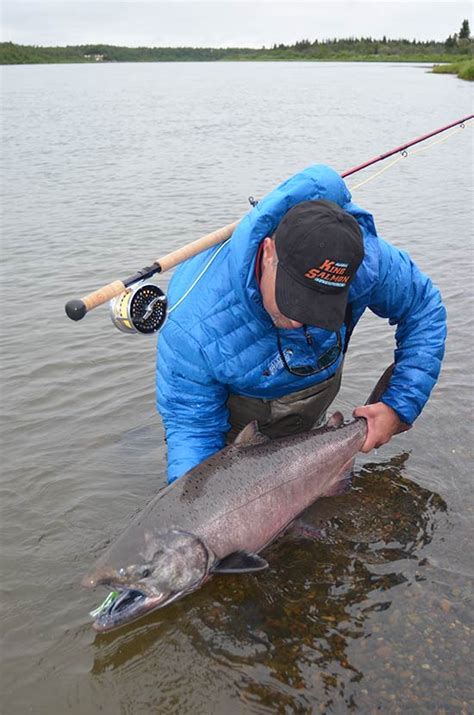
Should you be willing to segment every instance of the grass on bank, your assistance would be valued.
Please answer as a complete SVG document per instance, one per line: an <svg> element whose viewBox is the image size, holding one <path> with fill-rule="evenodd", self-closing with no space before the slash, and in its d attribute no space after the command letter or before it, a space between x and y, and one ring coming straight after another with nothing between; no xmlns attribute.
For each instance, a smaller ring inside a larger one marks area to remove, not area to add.
<svg viewBox="0 0 474 715"><path fill-rule="evenodd" d="M474 60L465 60L456 62L445 65L437 65L433 67L433 73L442 74L456 74L461 79L470 81L474 81Z"/></svg>

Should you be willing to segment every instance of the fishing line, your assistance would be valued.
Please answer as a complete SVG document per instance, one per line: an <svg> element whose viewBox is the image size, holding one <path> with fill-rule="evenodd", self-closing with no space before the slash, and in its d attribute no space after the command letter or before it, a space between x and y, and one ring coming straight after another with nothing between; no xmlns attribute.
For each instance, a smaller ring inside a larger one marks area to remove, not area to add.
<svg viewBox="0 0 474 715"><path fill-rule="evenodd" d="M383 168L377 172L353 187L348 187L351 193L356 190L368 183L379 176L392 167L397 164L405 158L406 158L407 154L398 157L393 161Z"/></svg>
<svg viewBox="0 0 474 715"><path fill-rule="evenodd" d="M65 310L69 318L75 321L81 320L90 310L109 301L111 317L115 326L124 332L149 334L158 331L165 321L167 314L175 310L194 288L227 243L239 223L237 220L158 259L124 280L117 280L98 289L80 299L71 300L66 303ZM159 287L146 281L157 273L161 273L214 246L219 246L207 263L186 291L172 307L168 308L165 294ZM373 158L342 173L340 178L345 178L389 157L400 154L396 159L379 171L353 187L352 191L356 190L376 178L408 156L406 149L455 127L454 131L422 148L412 152L413 155L425 149L447 140L465 126L466 122L474 118L471 114Z"/></svg>
<svg viewBox="0 0 474 715"><path fill-rule="evenodd" d="M420 152L425 151L436 145L444 142L466 127L462 125L448 134L424 146L414 150L409 153L405 150L394 160L374 174L358 184L350 188L351 192L355 191L373 180L397 164L404 159L408 158L415 155ZM179 300L172 306L168 308L168 315L172 313L188 295L203 276L219 253L229 241L231 239L227 239L217 250L213 255L201 272ZM259 202L255 202L255 205Z"/></svg>
<svg viewBox="0 0 474 715"><path fill-rule="evenodd" d="M453 136L466 128L466 125L463 124L457 129L443 137L440 138L424 146L414 150L407 155L411 156L421 152L445 141L446 141Z"/></svg>
<svg viewBox="0 0 474 715"><path fill-rule="evenodd" d="M377 172L353 187L350 187L350 191L353 192L376 178L395 165L404 159L409 158L421 152L429 149L434 146L444 142L456 134L459 134L459 131L466 128L466 125L462 124L447 135L435 140L424 146L409 152L405 150L402 151L400 156Z"/></svg>
<svg viewBox="0 0 474 715"><path fill-rule="evenodd" d="M228 239L223 243L222 243L212 256L206 265L201 272L179 300L172 306L168 308L168 314L172 313L188 295L198 282L208 269L214 260L227 243L229 243L230 239Z"/></svg>

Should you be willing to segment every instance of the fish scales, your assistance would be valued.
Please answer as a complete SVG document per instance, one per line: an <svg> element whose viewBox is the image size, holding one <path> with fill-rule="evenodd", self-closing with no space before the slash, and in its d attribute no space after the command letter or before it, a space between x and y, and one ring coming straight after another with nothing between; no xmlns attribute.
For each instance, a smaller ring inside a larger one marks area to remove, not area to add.
<svg viewBox="0 0 474 715"><path fill-rule="evenodd" d="M355 455L365 439L366 428L365 421L357 420L338 428L304 433L264 444L237 446L231 445L196 467L179 480L157 494L140 513L136 515L126 530L98 561L88 585L110 582L116 586L120 579L116 576L125 565L140 563L146 558L149 543L160 538L160 534L170 529L193 534L204 542L215 559L219 560L236 551L258 553L293 521L299 514L319 497L329 494L337 482L344 479L351 467Z"/></svg>
<svg viewBox="0 0 474 715"><path fill-rule="evenodd" d="M122 535L113 543L83 580L85 586L94 587L100 584L110 587L113 595L94 611L94 629L101 631L110 630L163 606L197 589L214 573L231 573L260 570L269 564L258 554L301 513L318 498L336 493L352 468L355 457L366 439L367 423L360 417L344 425L341 413L334 413L327 427L271 441L258 432L256 423L250 423L238 436L235 442L209 458L159 493L133 519ZM378 401L386 388L391 375L392 365L383 375L371 395L370 402Z"/></svg>

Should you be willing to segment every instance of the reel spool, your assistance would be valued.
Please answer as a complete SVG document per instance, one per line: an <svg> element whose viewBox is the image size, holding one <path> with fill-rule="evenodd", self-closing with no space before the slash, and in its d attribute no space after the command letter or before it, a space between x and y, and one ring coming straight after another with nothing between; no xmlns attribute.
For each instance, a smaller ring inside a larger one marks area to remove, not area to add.
<svg viewBox="0 0 474 715"><path fill-rule="evenodd" d="M167 302L166 297L162 290L155 284L141 282L135 284L110 301L110 312L112 321L119 330L126 333L135 333L150 334L158 331L165 321L167 309Z"/></svg>

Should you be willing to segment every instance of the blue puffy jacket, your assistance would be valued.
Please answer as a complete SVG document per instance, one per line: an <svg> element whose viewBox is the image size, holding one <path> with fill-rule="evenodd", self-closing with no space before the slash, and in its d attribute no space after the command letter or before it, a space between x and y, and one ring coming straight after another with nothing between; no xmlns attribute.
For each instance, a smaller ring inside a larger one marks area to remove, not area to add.
<svg viewBox="0 0 474 715"><path fill-rule="evenodd" d="M396 411L403 422L411 424L422 410L438 377L444 352L446 313L438 290L405 253L378 238L372 216L351 202L351 196L344 182L336 172L324 165L315 165L291 177L257 204L241 221L229 240L187 261L177 269L170 283L168 297L171 310L158 339L157 376L157 405L165 425L168 450L168 481L172 481L223 447L229 427L226 403L229 393L262 398L274 398L306 388L333 375L343 358L315 376L297 377L284 370L278 351L275 328L263 305L255 274L256 253L262 240L273 233L285 213L298 202L325 198L338 204L358 220L364 237L365 257L350 286L349 299L352 309L352 325L356 324L367 307L379 316L397 325L394 373L382 400ZM309 328L314 340L311 347L301 329L281 332L284 350L288 349L293 365L311 363L336 343L335 334L317 328ZM197 278L197 284L185 295ZM346 329L345 325L341 331L342 340Z"/></svg>

